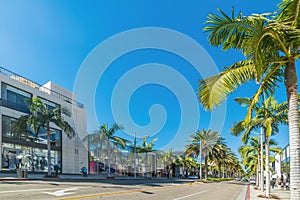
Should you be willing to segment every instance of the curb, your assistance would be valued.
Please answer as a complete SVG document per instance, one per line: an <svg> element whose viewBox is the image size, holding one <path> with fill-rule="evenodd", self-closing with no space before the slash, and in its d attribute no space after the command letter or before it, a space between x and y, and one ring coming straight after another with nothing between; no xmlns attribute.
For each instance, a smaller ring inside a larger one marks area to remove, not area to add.
<svg viewBox="0 0 300 200"><path fill-rule="evenodd" d="M245 200L250 200L250 185L249 183L247 190L246 196Z"/></svg>
<svg viewBox="0 0 300 200"><path fill-rule="evenodd" d="M40 180L45 181L118 181L122 180L127 181L131 180L132 181L136 180L137 181L170 181L170 182L175 181L177 180L171 179L146 179L138 178L140 179L124 178L116 178L112 179L104 178L9 178L3 177L5 178L0 178L0 182L3 181L42 181ZM190 180L186 180L182 181L181 179L181 182L194 182Z"/></svg>

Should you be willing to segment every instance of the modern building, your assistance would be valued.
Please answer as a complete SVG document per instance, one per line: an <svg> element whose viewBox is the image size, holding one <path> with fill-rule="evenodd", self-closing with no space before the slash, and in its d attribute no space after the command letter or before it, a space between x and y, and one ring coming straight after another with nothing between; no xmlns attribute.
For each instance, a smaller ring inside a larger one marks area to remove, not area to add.
<svg viewBox="0 0 300 200"><path fill-rule="evenodd" d="M21 167L33 172L47 172L47 134L45 130L41 130L37 133L30 132L28 127L28 132L25 134L16 133L12 127L18 118L29 113L28 107L28 103L33 97L37 97L41 99L50 110L56 107L64 107L71 111L72 115L71 117L64 116L64 119L74 128L76 135L70 139L62 131L62 130L53 124L51 124L51 133L50 137L51 143L51 167L53 171L55 165L59 165L62 173L78 174L83 166L88 167L88 152L87 143L81 140L87 135L87 129L86 112L82 104L75 101L75 94L60 86L50 81L44 85L40 85L28 79L14 73L4 68L0 67L0 84L1 88L0 93L0 148L1 152L0 157L0 167L1 171L13 171Z"/></svg>
<svg viewBox="0 0 300 200"><path fill-rule="evenodd" d="M276 153L275 156L275 160L272 164L273 169L274 173L272 177L273 178L279 178L283 180L281 181L285 181L289 179L289 171L290 153L290 149L288 144L286 147L284 147L281 153Z"/></svg>

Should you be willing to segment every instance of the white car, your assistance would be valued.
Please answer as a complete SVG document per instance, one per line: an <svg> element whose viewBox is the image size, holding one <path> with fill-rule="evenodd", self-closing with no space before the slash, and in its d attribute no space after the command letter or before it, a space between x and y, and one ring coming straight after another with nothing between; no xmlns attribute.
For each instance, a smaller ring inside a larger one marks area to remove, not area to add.
<svg viewBox="0 0 300 200"><path fill-rule="evenodd" d="M256 179L250 179L250 184L256 184Z"/></svg>

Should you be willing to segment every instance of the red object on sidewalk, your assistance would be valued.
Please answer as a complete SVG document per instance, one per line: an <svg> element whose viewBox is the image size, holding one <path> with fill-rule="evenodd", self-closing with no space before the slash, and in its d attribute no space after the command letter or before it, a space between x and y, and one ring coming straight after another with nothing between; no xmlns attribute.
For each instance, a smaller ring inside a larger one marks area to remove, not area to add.
<svg viewBox="0 0 300 200"><path fill-rule="evenodd" d="M248 185L247 194L247 198L245 199L250 200L250 185Z"/></svg>

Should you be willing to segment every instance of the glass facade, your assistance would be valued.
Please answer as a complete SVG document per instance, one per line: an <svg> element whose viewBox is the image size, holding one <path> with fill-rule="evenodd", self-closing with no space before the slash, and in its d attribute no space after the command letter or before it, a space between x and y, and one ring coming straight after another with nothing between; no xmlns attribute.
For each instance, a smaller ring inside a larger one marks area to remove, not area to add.
<svg viewBox="0 0 300 200"><path fill-rule="evenodd" d="M60 105L52 102L43 98L39 97L37 98L41 99L42 102L46 105L48 110L52 110L56 108L60 107Z"/></svg>
<svg viewBox="0 0 300 200"><path fill-rule="evenodd" d="M29 127L27 127L27 131L23 133L17 133L13 131L13 127L17 120L17 119L2 115L2 137L12 138L25 140L25 141L38 143L43 144L47 144L47 132L45 128L41 128L39 132L36 134L32 132L31 132ZM50 128L50 138L51 146L61 147L61 131L56 129Z"/></svg>
<svg viewBox="0 0 300 200"><path fill-rule="evenodd" d="M2 140L4 141L2 144L2 170L15 170L21 167L25 168L31 171L35 171L40 172L47 171L48 162L47 157L47 131L42 128L37 135L31 132L28 126L26 133L18 134L14 132L12 126L17 120L17 119L2 115ZM51 169L56 164L61 167L61 131L56 129L50 128L50 139L52 151L51 152Z"/></svg>
<svg viewBox="0 0 300 200"><path fill-rule="evenodd" d="M26 113L29 113L28 106L28 101L29 103L32 97L32 94L29 93L4 83L2 83L1 88L1 95L2 93L1 101L1 105L12 109Z"/></svg>
<svg viewBox="0 0 300 200"><path fill-rule="evenodd" d="M41 172L47 172L48 166L47 154L47 150L39 148L21 145L5 143L2 143L2 170L15 170L22 167L22 169L26 169L30 171ZM51 154L51 170L54 171L54 165L58 165L61 166L61 151L53 151L52 149Z"/></svg>

